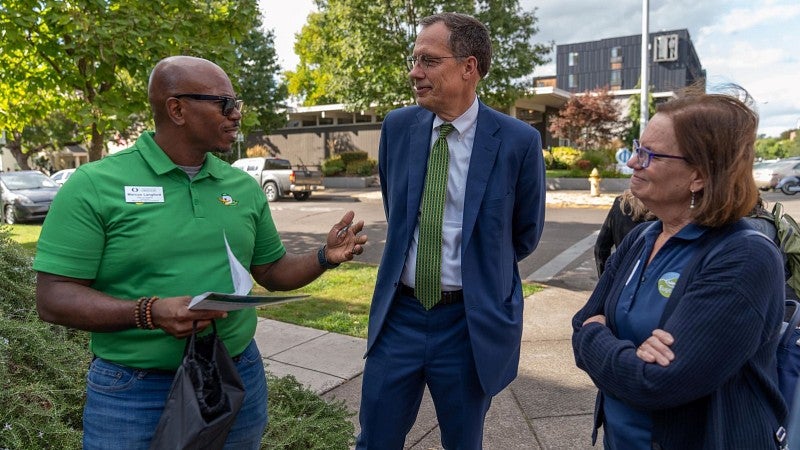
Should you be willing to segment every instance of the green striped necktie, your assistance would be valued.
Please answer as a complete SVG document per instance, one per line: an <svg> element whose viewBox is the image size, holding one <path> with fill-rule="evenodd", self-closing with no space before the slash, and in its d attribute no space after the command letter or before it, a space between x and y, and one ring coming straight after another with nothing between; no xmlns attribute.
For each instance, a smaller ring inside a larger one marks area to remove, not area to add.
<svg viewBox="0 0 800 450"><path fill-rule="evenodd" d="M426 309L430 309L438 303L441 297L441 280L443 217L447 188L449 157L449 152L446 136L455 129L451 123L443 123L439 129L439 135L433 146L428 163L420 217L415 278L415 295Z"/></svg>

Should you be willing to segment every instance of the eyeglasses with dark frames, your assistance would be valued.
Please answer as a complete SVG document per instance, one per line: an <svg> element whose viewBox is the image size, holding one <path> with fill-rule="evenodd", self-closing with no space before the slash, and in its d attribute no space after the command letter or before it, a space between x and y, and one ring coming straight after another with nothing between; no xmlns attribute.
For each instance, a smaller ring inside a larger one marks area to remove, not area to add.
<svg viewBox="0 0 800 450"><path fill-rule="evenodd" d="M187 93L185 94L181 94L173 95L174 98L189 98L195 100L207 101L222 102L222 115L227 117L232 113L234 108L241 112L243 107L243 100L237 99L233 97L201 94L193 94Z"/></svg>
<svg viewBox="0 0 800 450"><path fill-rule="evenodd" d="M430 68L441 63L442 58L443 59L462 58L467 57L458 55L448 56L434 57L426 55L421 55L417 56L408 56L406 59L407 66L409 71L413 70L418 61L424 68Z"/></svg>
<svg viewBox="0 0 800 450"><path fill-rule="evenodd" d="M647 168L650 164L653 158L663 158L680 159L686 161L688 161L686 157L681 156L671 155L656 153L649 149L639 144L638 140L634 139L633 142L633 150L637 156L638 163L642 169Z"/></svg>

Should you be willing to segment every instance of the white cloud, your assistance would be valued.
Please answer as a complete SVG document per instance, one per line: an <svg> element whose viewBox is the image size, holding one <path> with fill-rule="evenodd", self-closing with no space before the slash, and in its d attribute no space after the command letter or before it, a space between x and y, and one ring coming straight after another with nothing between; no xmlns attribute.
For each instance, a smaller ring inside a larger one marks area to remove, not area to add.
<svg viewBox="0 0 800 450"><path fill-rule="evenodd" d="M728 34L732 34L750 29L760 25L766 25L772 27L780 26L779 23L790 21L800 14L800 4L792 5L773 5L761 7L745 8L738 8L726 14L718 23L707 26L700 29L701 35L705 35L717 33ZM797 27L797 23L791 23L791 27Z"/></svg>

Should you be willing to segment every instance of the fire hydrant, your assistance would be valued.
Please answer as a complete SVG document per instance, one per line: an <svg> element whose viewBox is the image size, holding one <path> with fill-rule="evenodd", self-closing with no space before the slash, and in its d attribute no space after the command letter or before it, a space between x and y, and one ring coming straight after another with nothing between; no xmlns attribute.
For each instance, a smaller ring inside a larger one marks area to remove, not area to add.
<svg viewBox="0 0 800 450"><path fill-rule="evenodd" d="M589 177L590 187L590 195L594 197L600 196L600 183L601 179L597 168L594 168L591 172Z"/></svg>

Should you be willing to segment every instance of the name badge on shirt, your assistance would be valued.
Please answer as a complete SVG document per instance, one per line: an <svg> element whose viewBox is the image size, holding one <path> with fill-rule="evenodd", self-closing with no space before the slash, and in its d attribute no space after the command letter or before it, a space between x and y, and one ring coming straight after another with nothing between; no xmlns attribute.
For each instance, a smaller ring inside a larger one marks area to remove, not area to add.
<svg viewBox="0 0 800 450"><path fill-rule="evenodd" d="M159 186L124 186L125 196L125 201L128 203L163 203L164 199L163 188Z"/></svg>

